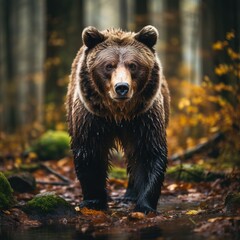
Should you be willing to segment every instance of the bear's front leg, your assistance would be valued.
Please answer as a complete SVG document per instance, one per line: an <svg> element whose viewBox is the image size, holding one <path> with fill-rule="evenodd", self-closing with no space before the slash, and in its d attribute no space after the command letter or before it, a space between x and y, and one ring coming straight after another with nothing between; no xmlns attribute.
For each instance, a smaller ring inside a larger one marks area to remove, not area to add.
<svg viewBox="0 0 240 240"><path fill-rule="evenodd" d="M137 193L136 204L134 211L138 211L146 213L152 212L156 212L158 200L161 192L161 188L164 180L164 175L166 170L167 162L167 154L166 135L164 126L161 121L156 120L153 123L153 118L150 114L149 116L139 120L131 127L134 131L129 131L128 134L130 141L127 145L127 157L129 160L128 166L131 179L130 185L126 195L129 193Z"/></svg>
<svg viewBox="0 0 240 240"><path fill-rule="evenodd" d="M164 163L161 161L164 160L159 157L160 158L149 158L149 156L145 155L148 160L154 162L152 163L138 163L137 169L135 173L135 188L137 189L138 193L136 204L134 211L141 212L145 213L146 214L150 212L157 212L157 204L160 196L161 190L162 185L164 180L164 174L166 166L166 162Z"/></svg>
<svg viewBox="0 0 240 240"><path fill-rule="evenodd" d="M106 191L107 165L102 159L98 158L99 162L92 160L96 157L92 156L85 157L89 154L89 150L85 150L87 149L83 147L79 151L79 157L74 159L77 176L80 182L83 196L83 200L80 204L80 208L86 207L91 209L102 210L107 209L107 195Z"/></svg>
<svg viewBox="0 0 240 240"><path fill-rule="evenodd" d="M108 165L108 157L107 159L108 151L110 146L111 138L108 134L108 129L104 129L104 125L100 123L99 124L95 124L89 120L83 127L79 129L78 137L72 140L72 148L74 156L74 160L76 173L81 185L83 197L83 200L80 205L81 208L86 207L91 209L102 210L107 209L107 199L106 184ZM101 129L98 127L101 126Z"/></svg>

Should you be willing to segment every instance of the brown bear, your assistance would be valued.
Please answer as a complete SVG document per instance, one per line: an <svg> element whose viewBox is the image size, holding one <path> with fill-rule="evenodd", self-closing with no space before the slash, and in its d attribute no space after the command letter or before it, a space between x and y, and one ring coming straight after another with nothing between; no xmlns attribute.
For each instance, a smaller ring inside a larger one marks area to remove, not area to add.
<svg viewBox="0 0 240 240"><path fill-rule="evenodd" d="M108 156L109 151L113 146L116 139L121 141L127 161L127 170L129 177L128 187L124 197L128 200L134 201L136 205L134 210L146 213L156 211L157 204L164 179L167 161L166 127L168 123L169 111L169 92L167 84L162 72L161 64L154 49L158 36L158 30L152 26L147 26L138 32L125 32L119 29L111 29L99 31L94 27L86 27L82 34L83 45L80 49L73 63L67 95L67 115L76 172L82 188L83 200L80 206L95 209L107 209L107 201L106 181L108 176L109 163Z"/></svg>

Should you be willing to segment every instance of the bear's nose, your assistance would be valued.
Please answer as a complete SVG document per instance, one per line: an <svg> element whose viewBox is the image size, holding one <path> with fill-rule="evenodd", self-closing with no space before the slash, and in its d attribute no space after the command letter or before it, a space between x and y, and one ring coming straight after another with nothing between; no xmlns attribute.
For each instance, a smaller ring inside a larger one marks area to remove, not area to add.
<svg viewBox="0 0 240 240"><path fill-rule="evenodd" d="M122 83L117 83L115 86L115 92L121 97L123 97L128 93L129 89L129 85L128 83L120 82Z"/></svg>

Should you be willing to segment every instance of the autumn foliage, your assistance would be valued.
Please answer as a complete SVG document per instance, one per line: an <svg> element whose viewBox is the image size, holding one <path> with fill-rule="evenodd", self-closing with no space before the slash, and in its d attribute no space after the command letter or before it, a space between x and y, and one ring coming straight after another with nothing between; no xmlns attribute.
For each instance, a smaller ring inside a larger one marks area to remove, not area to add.
<svg viewBox="0 0 240 240"><path fill-rule="evenodd" d="M184 90L184 97L180 97L177 101L173 99L173 114L168 133L169 139L170 150L172 153L182 151L185 149L193 146L200 142L205 141L213 134L218 132L224 134L224 140L219 147L219 155L222 160L226 161L230 161L235 164L240 164L239 158L240 148L240 76L240 53L235 50L231 47L232 41L235 37L234 32L227 32L225 41L219 41L213 44L213 48L216 52L216 54L224 54L226 61L221 63L217 64L214 70L216 77L214 80L206 76L201 85L194 85L188 82L184 81L176 83L176 82L171 83L173 88Z"/></svg>
<svg viewBox="0 0 240 240"><path fill-rule="evenodd" d="M176 153L182 153L188 149L208 140L215 133L223 133L224 139L218 147L218 159L222 159L221 163L226 162L230 162L233 166L240 165L239 155L240 153L240 61L240 54L234 45L236 39L234 31L226 32L225 40L214 42L211 48L214 50L215 58L218 60L213 71L215 75L213 79L205 75L201 85L196 85L184 80L174 79L168 79L171 95L171 111L170 124L168 128L168 136L169 156ZM44 108L44 127L38 123L24 127L24 134L18 132L14 135L10 135L0 131L0 154L3 158L7 157L18 159L21 154L32 145L39 136L48 129L59 130L66 130L66 116L64 103L65 99L65 93L61 95L61 101L57 102L51 101L51 96L46 95L46 102ZM60 84L63 89L67 90L68 75L65 75Z"/></svg>

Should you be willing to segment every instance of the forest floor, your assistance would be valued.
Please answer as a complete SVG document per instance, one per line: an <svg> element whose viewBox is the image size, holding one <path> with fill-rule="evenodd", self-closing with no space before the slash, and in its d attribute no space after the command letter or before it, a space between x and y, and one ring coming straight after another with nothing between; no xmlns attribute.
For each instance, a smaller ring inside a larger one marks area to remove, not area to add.
<svg viewBox="0 0 240 240"><path fill-rule="evenodd" d="M32 193L14 193L17 204L13 208L4 211L0 211L0 239L8 240L17 239L78 239L239 239L240 235L240 207L239 202L230 201L226 203L226 197L231 193L235 193L239 191L239 171L234 171L212 181L190 182L186 182L174 180L167 176L164 185L159 203L158 210L159 214L150 214L146 215L136 212L131 212L133 205L124 202L120 200L124 193L127 184L127 180L123 179L110 178L108 182L109 202L109 210L104 212L86 209L79 209L78 205L82 199L80 185L76 178L74 170L73 161L69 158L65 158L58 161L48 161L43 164L49 168L40 168L32 172L37 182L37 187ZM47 192L54 192L72 205L75 210L74 214L64 215L31 216L22 211L22 207L37 194L49 193ZM65 181L62 181L55 173L65 177ZM54 171L49 173L49 169Z"/></svg>

